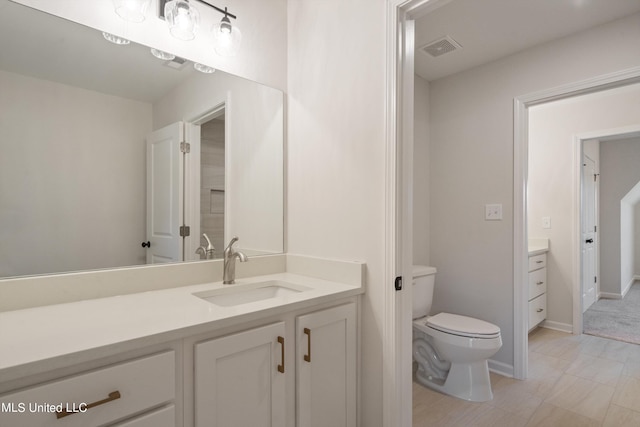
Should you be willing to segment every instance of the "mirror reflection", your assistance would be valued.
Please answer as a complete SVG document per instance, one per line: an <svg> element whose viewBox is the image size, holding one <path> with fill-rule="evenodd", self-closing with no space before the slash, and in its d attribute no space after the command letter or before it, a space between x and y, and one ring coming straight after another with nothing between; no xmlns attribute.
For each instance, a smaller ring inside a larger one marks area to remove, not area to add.
<svg viewBox="0 0 640 427"><path fill-rule="evenodd" d="M225 242L238 235L237 247L249 256L283 252L283 92L203 66L199 72L191 61L181 58L161 59L151 54L150 48L132 43L121 45L108 42L101 32L10 2L0 3L0 241L0 278L221 257Z"/></svg>

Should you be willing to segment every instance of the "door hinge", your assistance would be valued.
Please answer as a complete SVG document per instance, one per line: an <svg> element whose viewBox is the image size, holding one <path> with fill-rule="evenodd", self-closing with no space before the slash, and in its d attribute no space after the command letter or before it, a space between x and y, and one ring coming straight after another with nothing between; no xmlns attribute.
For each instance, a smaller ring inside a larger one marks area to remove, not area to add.
<svg viewBox="0 0 640 427"><path fill-rule="evenodd" d="M594 232L597 232L597 225L594 225Z"/></svg>
<svg viewBox="0 0 640 427"><path fill-rule="evenodd" d="M182 237L186 237L190 236L190 226L183 226L185 225L181 226L180 225L179 234Z"/></svg>
<svg viewBox="0 0 640 427"><path fill-rule="evenodd" d="M180 145L180 151L183 153L190 153L190 143L185 142L181 142Z"/></svg>
<svg viewBox="0 0 640 427"><path fill-rule="evenodd" d="M594 283L597 283L597 276L594 276Z"/></svg>
<svg viewBox="0 0 640 427"><path fill-rule="evenodd" d="M395 284L394 282L395 290L398 291L402 290L402 276L399 276L395 278Z"/></svg>

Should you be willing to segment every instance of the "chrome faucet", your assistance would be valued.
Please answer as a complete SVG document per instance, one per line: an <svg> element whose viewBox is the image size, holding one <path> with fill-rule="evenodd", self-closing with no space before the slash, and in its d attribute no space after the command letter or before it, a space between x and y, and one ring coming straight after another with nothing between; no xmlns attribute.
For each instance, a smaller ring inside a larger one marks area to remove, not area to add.
<svg viewBox="0 0 640 427"><path fill-rule="evenodd" d="M211 242L206 233L203 233L203 236L206 240L208 244L206 248L203 246L201 246L196 249L195 253L205 257L205 259L213 259L214 257L215 249Z"/></svg>
<svg viewBox="0 0 640 427"><path fill-rule="evenodd" d="M239 240L239 237L234 237L227 246L224 251L224 265L223 280L223 284L235 284L235 261L237 257L242 263L248 261L248 257L243 253L239 251L234 250L232 246L235 242Z"/></svg>

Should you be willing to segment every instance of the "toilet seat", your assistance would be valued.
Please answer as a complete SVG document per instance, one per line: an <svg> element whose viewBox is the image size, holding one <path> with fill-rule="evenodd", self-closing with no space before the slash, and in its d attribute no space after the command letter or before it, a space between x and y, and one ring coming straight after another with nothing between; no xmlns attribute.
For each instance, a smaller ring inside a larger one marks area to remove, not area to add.
<svg viewBox="0 0 640 427"><path fill-rule="evenodd" d="M425 326L447 334L457 335L463 337L485 339L492 339L500 336L500 328L497 326L488 322L473 318L449 313L440 313L436 315L426 317L426 322L422 323Z"/></svg>

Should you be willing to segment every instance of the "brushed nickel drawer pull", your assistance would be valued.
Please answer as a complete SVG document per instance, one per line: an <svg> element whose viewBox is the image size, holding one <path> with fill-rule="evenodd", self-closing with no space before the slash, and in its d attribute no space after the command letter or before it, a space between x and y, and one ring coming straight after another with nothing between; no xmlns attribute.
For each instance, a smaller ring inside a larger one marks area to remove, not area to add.
<svg viewBox="0 0 640 427"><path fill-rule="evenodd" d="M309 328L304 328L303 331L308 337L307 355L304 355L304 360L307 362L311 362L311 332Z"/></svg>
<svg viewBox="0 0 640 427"><path fill-rule="evenodd" d="M537 260L536 263L539 264L545 262L542 260Z"/></svg>
<svg viewBox="0 0 640 427"><path fill-rule="evenodd" d="M540 285L544 284L544 282L542 281L540 281L535 284Z"/></svg>
<svg viewBox="0 0 640 427"><path fill-rule="evenodd" d="M281 359L282 363L277 366L277 368L278 372L283 373L285 372L285 344L284 337L278 335L277 342L281 344Z"/></svg>
<svg viewBox="0 0 640 427"><path fill-rule="evenodd" d="M85 410L87 410L100 405L122 398L120 392L118 390L109 393L107 398L94 402L87 404L84 407ZM78 412L68 412L65 408L61 411L56 411L56 415L57 419L59 419L76 413Z"/></svg>
<svg viewBox="0 0 640 427"><path fill-rule="evenodd" d="M545 310L541 308L540 308L536 311L539 313Z"/></svg>

